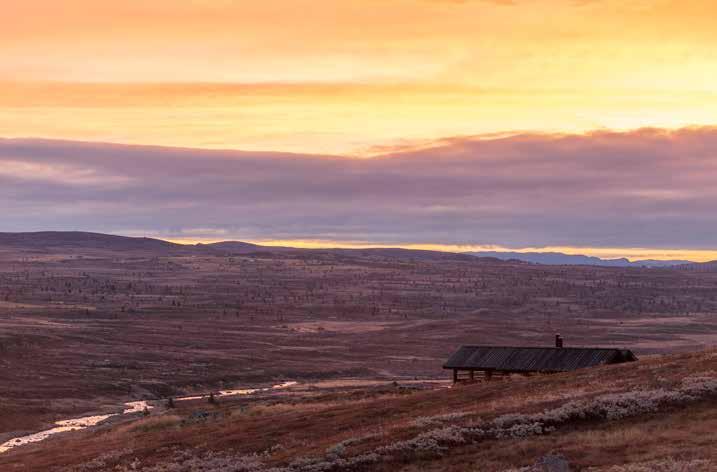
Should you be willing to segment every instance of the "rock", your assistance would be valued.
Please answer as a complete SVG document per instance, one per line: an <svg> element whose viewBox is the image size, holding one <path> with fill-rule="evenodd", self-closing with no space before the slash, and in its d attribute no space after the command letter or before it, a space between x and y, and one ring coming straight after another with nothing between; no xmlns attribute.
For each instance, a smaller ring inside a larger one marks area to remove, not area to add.
<svg viewBox="0 0 717 472"><path fill-rule="evenodd" d="M528 470L531 472L571 472L570 464L565 458L565 457L559 454L549 454L537 460L533 466Z"/></svg>

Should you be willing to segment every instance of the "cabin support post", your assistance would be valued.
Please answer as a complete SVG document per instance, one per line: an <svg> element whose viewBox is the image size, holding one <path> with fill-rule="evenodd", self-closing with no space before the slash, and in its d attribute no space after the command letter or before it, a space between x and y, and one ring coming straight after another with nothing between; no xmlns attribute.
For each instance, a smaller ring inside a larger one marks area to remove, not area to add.
<svg viewBox="0 0 717 472"><path fill-rule="evenodd" d="M453 369L453 382L454 384L458 382L458 369Z"/></svg>
<svg viewBox="0 0 717 472"><path fill-rule="evenodd" d="M492 371L490 370L486 370L485 373L485 379L488 381L490 381L492 377Z"/></svg>
<svg viewBox="0 0 717 472"><path fill-rule="evenodd" d="M474 374L474 370L472 368L470 371L470 381L473 382L474 382L475 378Z"/></svg>

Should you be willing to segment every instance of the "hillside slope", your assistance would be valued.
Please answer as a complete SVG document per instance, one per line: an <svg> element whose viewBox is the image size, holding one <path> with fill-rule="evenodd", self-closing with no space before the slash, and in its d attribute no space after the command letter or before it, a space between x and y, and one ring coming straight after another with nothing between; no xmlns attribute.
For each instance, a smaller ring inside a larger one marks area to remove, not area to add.
<svg viewBox="0 0 717 472"><path fill-rule="evenodd" d="M149 416L90 431L69 434L40 444L16 449L0 458L1 470L92 471L114 470L227 472L232 471L303 472L353 470L404 471L477 471L532 470L531 465L552 453L554 461L567 461L573 470L602 471L705 471L717 468L717 449L713 447L717 418L717 351L651 358L636 363L582 370L576 372L421 391L390 384L357 388L296 386L293 391L264 396L223 399L214 406L201 399L168 411L159 405Z"/></svg>
<svg viewBox="0 0 717 472"><path fill-rule="evenodd" d="M468 255L448 252L385 247L359 249L343 248L333 248L313 249L273 246L265 246L239 241L224 241L202 244L180 244L155 238L122 236L100 233L73 231L41 231L43 232L0 233L0 250L6 250L55 254L70 253L74 255L97 256L99 252L120 253L147 256L190 255L202 256L207 255L225 256L254 254L287 253L312 257L323 255L330 255L334 257L368 257L399 260L432 261L475 261L475 257Z"/></svg>
<svg viewBox="0 0 717 472"><path fill-rule="evenodd" d="M177 253L189 250L193 246L185 246L162 240L150 238L129 237L97 233L70 231L66 232L58 231L45 231L43 232L15 233L0 233L0 246L23 249L46 251L50 250L69 249L88 251L99 249L117 251L147 251L162 254L169 252Z"/></svg>

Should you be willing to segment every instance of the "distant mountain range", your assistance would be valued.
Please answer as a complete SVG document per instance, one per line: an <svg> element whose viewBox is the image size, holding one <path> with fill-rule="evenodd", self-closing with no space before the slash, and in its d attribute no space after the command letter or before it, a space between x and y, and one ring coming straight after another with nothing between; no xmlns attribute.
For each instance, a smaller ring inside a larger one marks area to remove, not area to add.
<svg viewBox="0 0 717 472"><path fill-rule="evenodd" d="M625 258L613 259L602 259L597 257L582 255L573 255L556 252L528 252L524 253L514 252L484 251L486 252L470 252L465 254L467 254L479 257L489 257L504 260L517 260L536 264L553 265L589 265L613 267L670 267L691 264L695 262L684 260L647 260L631 261Z"/></svg>
<svg viewBox="0 0 717 472"><path fill-rule="evenodd" d="M43 232L0 233L0 248L6 248L33 253L63 252L80 255L87 254L100 255L107 252L149 256L204 255L229 255L281 253L289 252L294 254L311 253L321 253L330 254L336 257L372 257L386 259L419 260L455 260L472 261L475 257L465 254L424 250L414 250L399 248L374 248L356 249L338 248L310 249L259 245L238 241L226 241L202 244L180 244L153 238L141 237L130 237L88 232L76 232L47 231Z"/></svg>
<svg viewBox="0 0 717 472"><path fill-rule="evenodd" d="M0 247L16 248L20 250L41 252L66 250L71 251L96 251L129 252L158 255L193 255L233 253L231 254L253 253L275 249L249 243L232 241L206 244L180 244L155 238L119 236L99 233L68 231L46 231L44 232L7 233L0 233ZM276 250L285 250L289 248L276 248Z"/></svg>
<svg viewBox="0 0 717 472"><path fill-rule="evenodd" d="M516 260L529 263L549 265L588 265L612 267L650 267L654 268L680 266L691 269L714 270L717 266L717 261L702 264L684 260L643 260L631 262L627 259L604 259L582 255L572 255L554 252L532 252L526 253L493 251L460 253L396 248L379 248L351 249L341 248L307 249L286 247L264 246L238 241L227 241L204 244L180 244L153 238L120 236L87 232L67 232L48 231L44 232L10 233L0 233L0 248L14 248L25 251L44 252L66 250L73 253L93 251L128 252L150 255L229 255L289 252L295 253L318 252L347 257L355 256L410 260L473 260L478 257L498 261Z"/></svg>

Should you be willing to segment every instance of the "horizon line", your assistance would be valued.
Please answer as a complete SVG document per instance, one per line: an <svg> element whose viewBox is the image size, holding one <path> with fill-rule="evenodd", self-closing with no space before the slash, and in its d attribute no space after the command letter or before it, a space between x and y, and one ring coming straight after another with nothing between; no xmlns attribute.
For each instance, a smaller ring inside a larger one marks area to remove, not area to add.
<svg viewBox="0 0 717 472"><path fill-rule="evenodd" d="M395 243L360 241L325 240L317 239L292 239L288 240L240 238L219 239L209 238L196 238L170 237L156 237L166 241L182 245L207 244L226 242L241 242L270 247L286 247L300 249L384 249L391 248L413 250L424 250L458 254L472 252L539 253L543 254L554 253L560 253L566 255L596 257L606 261L620 259L626 259L631 262L646 260L656 260L660 261L681 260L698 263L703 262L711 262L717 260L717 250L704 249L642 248L629 247L625 248L603 247L561 246L535 246L514 248L492 244L456 244L434 243Z"/></svg>
<svg viewBox="0 0 717 472"><path fill-rule="evenodd" d="M558 246L543 246L509 247L496 244L482 244L466 243L460 244L438 243L352 241L346 240L316 239L279 239L245 238L227 233L225 237L195 237L148 231L126 231L108 232L100 230L32 230L28 231L0 232L0 234L67 233L75 232L120 237L153 239L186 246L230 242L247 243L267 247L283 247L295 249L399 249L432 251L458 254L476 252L489 252L531 254L562 254L572 256L583 256L594 257L607 261L623 259L633 262L648 260L663 261L676 260L697 263L717 261L717 249L691 249L632 247L597 247L562 245Z"/></svg>

